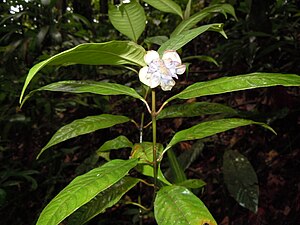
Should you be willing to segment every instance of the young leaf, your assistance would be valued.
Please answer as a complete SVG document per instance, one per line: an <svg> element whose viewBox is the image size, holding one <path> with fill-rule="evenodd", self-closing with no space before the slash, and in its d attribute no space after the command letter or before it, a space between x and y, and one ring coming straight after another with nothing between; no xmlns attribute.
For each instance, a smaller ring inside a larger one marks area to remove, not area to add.
<svg viewBox="0 0 300 225"><path fill-rule="evenodd" d="M196 189L204 187L206 184L203 180L199 179L189 179L182 182L178 183L176 183L176 185L185 187L191 189Z"/></svg>
<svg viewBox="0 0 300 225"><path fill-rule="evenodd" d="M223 30L223 24L219 23L215 23L217 24L212 24L206 25L193 29L185 31L178 35L172 37L161 45L157 52L161 55L162 55L165 50L177 50L181 48L182 47L201 34L207 31L213 31L221 33L222 35L226 37L226 35Z"/></svg>
<svg viewBox="0 0 300 225"><path fill-rule="evenodd" d="M76 210L94 198L96 195L110 187L117 182L126 175L129 171L131 169L137 165L137 159L123 160L116 159L107 163L100 167L92 170L85 174L77 177L66 187L45 207L40 216L37 222L37 225L57 225Z"/></svg>
<svg viewBox="0 0 300 225"><path fill-rule="evenodd" d="M228 150L230 151L226 151L223 157L223 165L224 181L230 193L237 202L243 207L247 208L255 213L257 212L258 206L259 189L257 176L251 164L245 156L236 151Z"/></svg>
<svg viewBox="0 0 300 225"><path fill-rule="evenodd" d="M21 103L26 89L32 79L44 66L49 65L65 65L76 64L99 65L121 65L126 64L140 66L146 66L143 58L145 54L145 49L141 46L133 42L125 41L111 41L104 43L90 43L82 44L53 56L48 59L41 62L37 64L31 68L28 74L21 93L20 99L20 103Z"/></svg>
<svg viewBox="0 0 300 225"><path fill-rule="evenodd" d="M211 6L207 7L201 11L193 15L187 19L182 21L176 28L172 33L172 34L169 36L174 37L180 34L185 31L189 30L192 28L204 19L210 16L214 13L223 13L225 16L225 18L227 14L226 13L230 14L236 18L237 20L234 9L230 4L218 4Z"/></svg>
<svg viewBox="0 0 300 225"><path fill-rule="evenodd" d="M191 10L191 6L192 0L189 0L186 6L186 8L184 14L184 20L187 20L190 16Z"/></svg>
<svg viewBox="0 0 300 225"><path fill-rule="evenodd" d="M209 56L203 55L200 55L196 56L190 56L183 58L182 59L183 62L195 59L199 59L197 60L208 62L213 63L217 66L219 66L218 62L213 58Z"/></svg>
<svg viewBox="0 0 300 225"><path fill-rule="evenodd" d="M139 181L140 180L135 178L129 177L124 177L119 181L112 186L105 190L99 193L99 194L86 204L73 213L70 217L68 221L68 224L76 225L80 225L85 223L97 215L101 213L106 209L114 205L120 200L123 195L136 185Z"/></svg>
<svg viewBox="0 0 300 225"><path fill-rule="evenodd" d="M163 12L165 12L179 15L182 19L183 17L183 15L181 7L175 2L171 0L144 0L144 2L148 3L148 4L157 9Z"/></svg>
<svg viewBox="0 0 300 225"><path fill-rule="evenodd" d="M145 99L137 93L134 89L124 85L112 83L103 82L89 81L74 81L70 80L72 81L62 81L54 83L52 83L30 92L24 99L21 106L25 103L25 101L29 98L35 93L39 91L53 91L58 92L79 93L90 93L102 95L126 95L139 99L145 103Z"/></svg>
<svg viewBox="0 0 300 225"><path fill-rule="evenodd" d="M179 186L165 186L158 191L154 204L154 210L155 218L158 224L159 225L214 225L218 225L202 201L186 188Z"/></svg>
<svg viewBox="0 0 300 225"><path fill-rule="evenodd" d="M165 42L169 39L167 36L152 36L154 37L149 37L144 40L145 43L149 45L150 44L162 45Z"/></svg>
<svg viewBox="0 0 300 225"><path fill-rule="evenodd" d="M230 118L232 119L223 119L211 121L203 122L185 130L180 131L175 134L168 145L165 149L164 152L170 148L177 143L183 141L201 139L222 132L238 127L243 126L254 124L256 125L260 125L267 129L268 129L275 133L272 128L267 125L263 123L256 122L249 120L234 118Z"/></svg>
<svg viewBox="0 0 300 225"><path fill-rule="evenodd" d="M199 82L191 85L178 94L168 99L166 102L169 102L174 99L187 99L199 97L203 96L219 94L236 91L243 90L281 85L284 86L300 86L300 76L295 74L266 73L252 73L250 74L240 75L229 77L224 77L213 80L203 82Z"/></svg>
<svg viewBox="0 0 300 225"><path fill-rule="evenodd" d="M66 125L62 127L55 133L47 144L47 145L43 147L38 156L39 157L44 151L52 146L77 136L93 132L99 129L102 129L107 128L113 126L117 124L128 122L130 120L128 117L115 115L106 114L102 114L102 115L93 116L89 116L82 119L75 120L69 124Z"/></svg>
<svg viewBox="0 0 300 225"><path fill-rule="evenodd" d="M138 171L143 174L143 175L152 177L154 176L153 167L151 164L153 161L153 143L151 142L141 142L143 143L135 144L132 148L131 158L138 158L139 160L139 164L137 168ZM172 185L166 179L163 174L159 166L158 170L158 174L157 178L164 183L168 185ZM163 147L161 144L157 144L157 153L158 155L162 151Z"/></svg>
<svg viewBox="0 0 300 225"><path fill-rule="evenodd" d="M169 149L167 153L168 156L169 166L172 172L173 176L172 175L174 184L175 183L179 183L183 182L187 180L187 178L184 172L184 168L182 168L182 167L178 161L175 154L172 149Z"/></svg>
<svg viewBox="0 0 300 225"><path fill-rule="evenodd" d="M204 147L204 145L202 141L198 140L192 145L191 149L188 150L181 153L177 158L178 162L180 166L183 170L184 171L188 168L189 168L191 164L197 160L202 151ZM174 181L175 179L174 175L170 167L165 171L165 173L164 174L167 179L171 181ZM170 150L172 150L171 148Z"/></svg>
<svg viewBox="0 0 300 225"><path fill-rule="evenodd" d="M193 117L206 115L219 114L232 115L236 115L237 113L238 112L230 107L220 104L216 103L204 102L195 102L193 103L177 105L173 105L165 108L158 114L157 119L171 118L180 117Z"/></svg>
<svg viewBox="0 0 300 225"><path fill-rule="evenodd" d="M117 149L129 147L131 148L133 146L132 142L128 140L126 136L121 135L116 138L105 142L97 151L97 153L103 152L106 151Z"/></svg>
<svg viewBox="0 0 300 225"><path fill-rule="evenodd" d="M146 18L144 10L142 6L135 0L133 0L129 2L131 3L124 3L120 5L110 5L108 13L109 18L112 24L117 30L136 42L144 30L145 28L146 22Z"/></svg>

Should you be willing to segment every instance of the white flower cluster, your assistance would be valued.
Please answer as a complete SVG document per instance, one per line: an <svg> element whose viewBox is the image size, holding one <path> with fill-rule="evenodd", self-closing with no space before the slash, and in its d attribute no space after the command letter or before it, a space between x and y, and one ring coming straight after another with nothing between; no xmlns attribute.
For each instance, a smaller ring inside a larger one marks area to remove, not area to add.
<svg viewBox="0 0 300 225"><path fill-rule="evenodd" d="M186 66L182 64L181 60L179 56L176 51L172 50L168 50L164 52L161 59L157 51L152 50L148 51L144 57L144 61L146 62L147 66L143 67L139 72L139 78L141 82L148 86L152 88L156 88L157 86L161 86L162 90L167 91L171 90L175 83L174 78L178 79L178 75L182 74L186 71Z"/></svg>

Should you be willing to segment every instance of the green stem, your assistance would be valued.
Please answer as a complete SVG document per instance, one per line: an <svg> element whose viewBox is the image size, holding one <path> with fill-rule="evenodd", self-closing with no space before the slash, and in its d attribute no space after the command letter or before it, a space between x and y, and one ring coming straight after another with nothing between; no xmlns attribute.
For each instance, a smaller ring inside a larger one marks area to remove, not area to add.
<svg viewBox="0 0 300 225"><path fill-rule="evenodd" d="M152 123L153 145L153 168L154 184L154 188L156 193L157 187L157 177L158 169L157 154L156 137L156 128L157 130L156 123L156 115L157 117L156 108L156 104L155 91L156 90L152 89L152 107L151 111Z"/></svg>

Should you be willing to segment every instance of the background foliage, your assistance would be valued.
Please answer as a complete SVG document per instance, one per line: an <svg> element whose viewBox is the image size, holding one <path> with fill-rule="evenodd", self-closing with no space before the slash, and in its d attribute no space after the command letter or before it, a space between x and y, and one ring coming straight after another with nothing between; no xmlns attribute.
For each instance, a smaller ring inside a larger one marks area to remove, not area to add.
<svg viewBox="0 0 300 225"><path fill-rule="evenodd" d="M93 133L70 142L66 142L49 153L45 152L39 160L34 159L60 125L88 115L111 112L125 112L134 118L139 108L132 106L130 112L126 106L129 101L116 97L101 97L88 94L81 96L67 94L43 92L34 98L20 110L18 100L25 77L28 71L35 63L81 43L98 42L127 38L114 29L108 19L108 1L52 0L30 1L8 0L1 2L0 25L0 106L0 204L1 224L34 224L42 208L68 183L77 175L88 171L104 162L95 152L98 146L122 133L138 142L138 134L127 125L120 125L110 129ZM276 136L254 127L238 129L215 136L200 143L188 142L181 143L175 150L176 155L186 154L198 145L198 152L186 173L189 178L202 178L207 184L204 194L198 193L220 224L295 224L300 221L299 214L299 159L299 88L274 88L220 95L213 98L205 97L204 100L215 103L224 103L244 112L246 117L260 121L267 121L278 132ZM226 21L221 14L207 19L211 22L224 22L228 40L223 39L214 33L206 33L189 44L181 54L183 58L193 55L214 57L220 66L195 58L186 60L192 63L186 76L176 87L179 90L195 81L208 80L230 74L238 74L259 71L295 73L300 74L299 60L300 16L299 3L295 1L263 1L255 0L235 1L227 1L235 7L238 21L230 17ZM247 156L256 171L260 188L260 201L257 215L248 211L238 205L230 196L224 185L224 179L229 179L222 174L224 149L227 150L226 158L230 156L231 150L237 150ZM45 68L41 78L30 83L32 88L54 81L66 79L84 79L95 80L112 79L121 83L129 83L133 86L138 82L131 71L120 68L81 66L76 65L58 69L50 67ZM145 7L148 22L143 36L148 38L153 36L170 34L180 21L180 17L174 14L163 13L151 7ZM107 211L105 215L90 222L90 224L131 224L136 220L137 208L132 206L119 206ZM169 119L160 124L159 138L170 137L174 130L191 127L186 119ZM194 1L190 12L198 12L212 1ZM111 157L125 158L128 152L115 150ZM146 216L145 223L151 224L153 220L150 214ZM161 94L161 101L166 100L169 96ZM111 218L111 212L117 213L118 217ZM176 1L184 6L188 1ZM132 192L127 198L137 198Z"/></svg>

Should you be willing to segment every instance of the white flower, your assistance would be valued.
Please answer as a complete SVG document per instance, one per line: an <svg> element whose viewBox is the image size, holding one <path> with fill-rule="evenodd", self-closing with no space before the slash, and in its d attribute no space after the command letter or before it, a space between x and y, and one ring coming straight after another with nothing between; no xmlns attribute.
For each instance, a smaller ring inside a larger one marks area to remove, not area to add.
<svg viewBox="0 0 300 225"><path fill-rule="evenodd" d="M171 90L175 83L174 78L178 79L178 75L182 74L186 71L186 66L182 64L181 60L177 52L173 50L169 50L165 51L161 59L160 58L158 52L152 50L148 51L144 57L144 61L148 66L143 67L139 72L139 77L140 81L151 88L155 88L160 85L162 90L166 91Z"/></svg>

